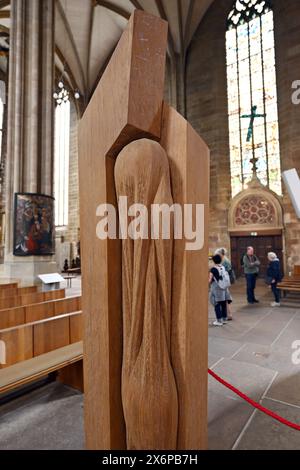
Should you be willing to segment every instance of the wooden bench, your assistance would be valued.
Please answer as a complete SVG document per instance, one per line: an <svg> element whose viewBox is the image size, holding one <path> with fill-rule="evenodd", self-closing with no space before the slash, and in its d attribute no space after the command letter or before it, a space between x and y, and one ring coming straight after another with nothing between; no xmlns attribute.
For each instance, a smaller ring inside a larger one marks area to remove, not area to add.
<svg viewBox="0 0 300 470"><path fill-rule="evenodd" d="M30 294L38 292L38 286L31 286L27 287L20 287L22 288L16 287L8 289L4 289L0 290L0 299L7 298L7 297L20 296L26 294Z"/></svg>
<svg viewBox="0 0 300 470"><path fill-rule="evenodd" d="M56 290L44 292L29 293L17 296L13 296L0 299L0 310L21 306L37 303L41 303L50 300L61 299L65 297L65 289Z"/></svg>
<svg viewBox="0 0 300 470"><path fill-rule="evenodd" d="M58 379L63 382L80 390L83 391L82 369L83 349L82 342L78 342L38 356L14 365L0 371L0 394L8 393L19 387L23 386L43 378L51 373L59 371Z"/></svg>
<svg viewBox="0 0 300 470"><path fill-rule="evenodd" d="M300 293L300 276L296 268L293 276L284 278L281 283L278 284L278 289L282 291L283 291L285 297L288 291L289 292Z"/></svg>
<svg viewBox="0 0 300 470"><path fill-rule="evenodd" d="M69 297L63 299L53 300L41 303L12 308L0 311L0 330L10 328L24 324L33 322L49 318L63 314L79 311L82 309L81 302L81 297Z"/></svg>
<svg viewBox="0 0 300 470"><path fill-rule="evenodd" d="M1 370L18 363L74 343L78 342L82 340L82 312L74 312L19 326L0 331L0 338L1 344L5 346L6 363L0 366Z"/></svg>

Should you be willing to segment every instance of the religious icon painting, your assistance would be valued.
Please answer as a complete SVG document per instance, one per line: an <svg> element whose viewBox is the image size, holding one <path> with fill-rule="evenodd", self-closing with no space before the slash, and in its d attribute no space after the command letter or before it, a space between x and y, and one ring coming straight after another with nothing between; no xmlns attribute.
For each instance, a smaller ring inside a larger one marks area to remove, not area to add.
<svg viewBox="0 0 300 470"><path fill-rule="evenodd" d="M15 193L14 220L14 245L13 254L16 256L49 256L55 254L55 238L54 215L54 198L40 194L24 193Z"/></svg>

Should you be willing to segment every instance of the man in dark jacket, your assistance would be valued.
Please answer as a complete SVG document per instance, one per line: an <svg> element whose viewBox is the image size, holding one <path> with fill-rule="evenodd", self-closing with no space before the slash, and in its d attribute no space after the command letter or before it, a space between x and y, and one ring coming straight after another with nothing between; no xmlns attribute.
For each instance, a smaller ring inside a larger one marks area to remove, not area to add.
<svg viewBox="0 0 300 470"><path fill-rule="evenodd" d="M270 252L268 255L269 263L270 261L267 272L268 283L270 284L275 300L271 305L273 307L280 307L280 299L281 295L280 291L277 286L278 286L278 283L282 281L282 273L279 259L275 253Z"/></svg>
<svg viewBox="0 0 300 470"><path fill-rule="evenodd" d="M243 262L244 270L247 283L247 299L249 304L259 303L255 296L256 281L259 272L259 268L261 264L258 258L254 253L254 248L248 246L247 253L244 257Z"/></svg>

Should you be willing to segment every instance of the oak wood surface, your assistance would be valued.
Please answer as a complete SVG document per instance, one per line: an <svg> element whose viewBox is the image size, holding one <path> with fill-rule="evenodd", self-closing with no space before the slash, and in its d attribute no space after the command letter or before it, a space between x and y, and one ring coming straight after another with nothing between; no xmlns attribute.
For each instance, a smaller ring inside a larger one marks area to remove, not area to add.
<svg viewBox="0 0 300 470"><path fill-rule="evenodd" d="M6 363L1 365L0 368L4 369L12 365L25 360L68 345L82 340L82 331L80 328L82 324L82 320L76 321L76 318L82 317L82 312L73 312L62 315L37 321L30 323L9 328L0 331L0 340L6 345ZM71 320L73 327L73 333L71 338Z"/></svg>
<svg viewBox="0 0 300 470"><path fill-rule="evenodd" d="M149 137L155 140L160 139L162 103L164 88L164 77L167 40L167 23L147 13L136 11L129 21L128 28L124 33L85 113L79 127L80 214L82 231L81 242L83 285L83 309L85 313L84 362L85 390L85 416L86 444L88 449L126 449L125 430L121 397L122 327L121 294L121 243L117 240L98 240L96 233L96 227L99 220L97 216L97 207L103 203L117 204L114 186L114 170L115 158L124 146L140 137Z"/></svg>
<svg viewBox="0 0 300 470"><path fill-rule="evenodd" d="M5 393L39 379L51 373L78 362L82 361L83 355L83 348L82 341L50 352L22 362L18 363L0 371L0 393Z"/></svg>
<svg viewBox="0 0 300 470"><path fill-rule="evenodd" d="M52 300L36 304L33 304L22 307L12 307L12 308L0 311L0 330L20 325L24 323L29 323L49 318L66 313L76 312L81 310L81 297L70 297L64 299Z"/></svg>
<svg viewBox="0 0 300 470"><path fill-rule="evenodd" d="M197 204L202 204L205 208L205 214L203 230L204 242L202 249L198 251L186 251L186 238L174 241L174 253L172 297L172 362L175 373L179 399L179 418L178 449L207 449L207 379L208 357L208 300L207 277L208 243L209 209L209 151L205 143L184 118L166 104L164 108L161 144L166 151L169 158L171 176L173 201L182 207L186 204ZM193 215L193 227L195 227L195 216Z"/></svg>
<svg viewBox="0 0 300 470"><path fill-rule="evenodd" d="M65 289L56 290L47 292L42 292L30 293L17 296L13 296L0 299L0 310L21 306L37 303L46 302L44 301L50 300L61 299L65 297Z"/></svg>

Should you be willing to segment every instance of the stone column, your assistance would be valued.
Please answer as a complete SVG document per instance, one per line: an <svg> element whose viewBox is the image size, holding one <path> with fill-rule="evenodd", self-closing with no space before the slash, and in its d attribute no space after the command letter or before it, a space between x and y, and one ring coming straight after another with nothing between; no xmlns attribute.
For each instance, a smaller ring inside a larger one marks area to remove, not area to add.
<svg viewBox="0 0 300 470"><path fill-rule="evenodd" d="M13 256L13 238L14 196L15 192L36 192L52 196L53 190L53 159L54 103L53 96L54 70L54 0L12 0L11 8L10 56L8 120L8 137L6 185L6 221L5 276L21 279L23 283L31 283L36 281L36 274L50 272L56 269L56 264L53 257L34 257L22 258Z"/></svg>

